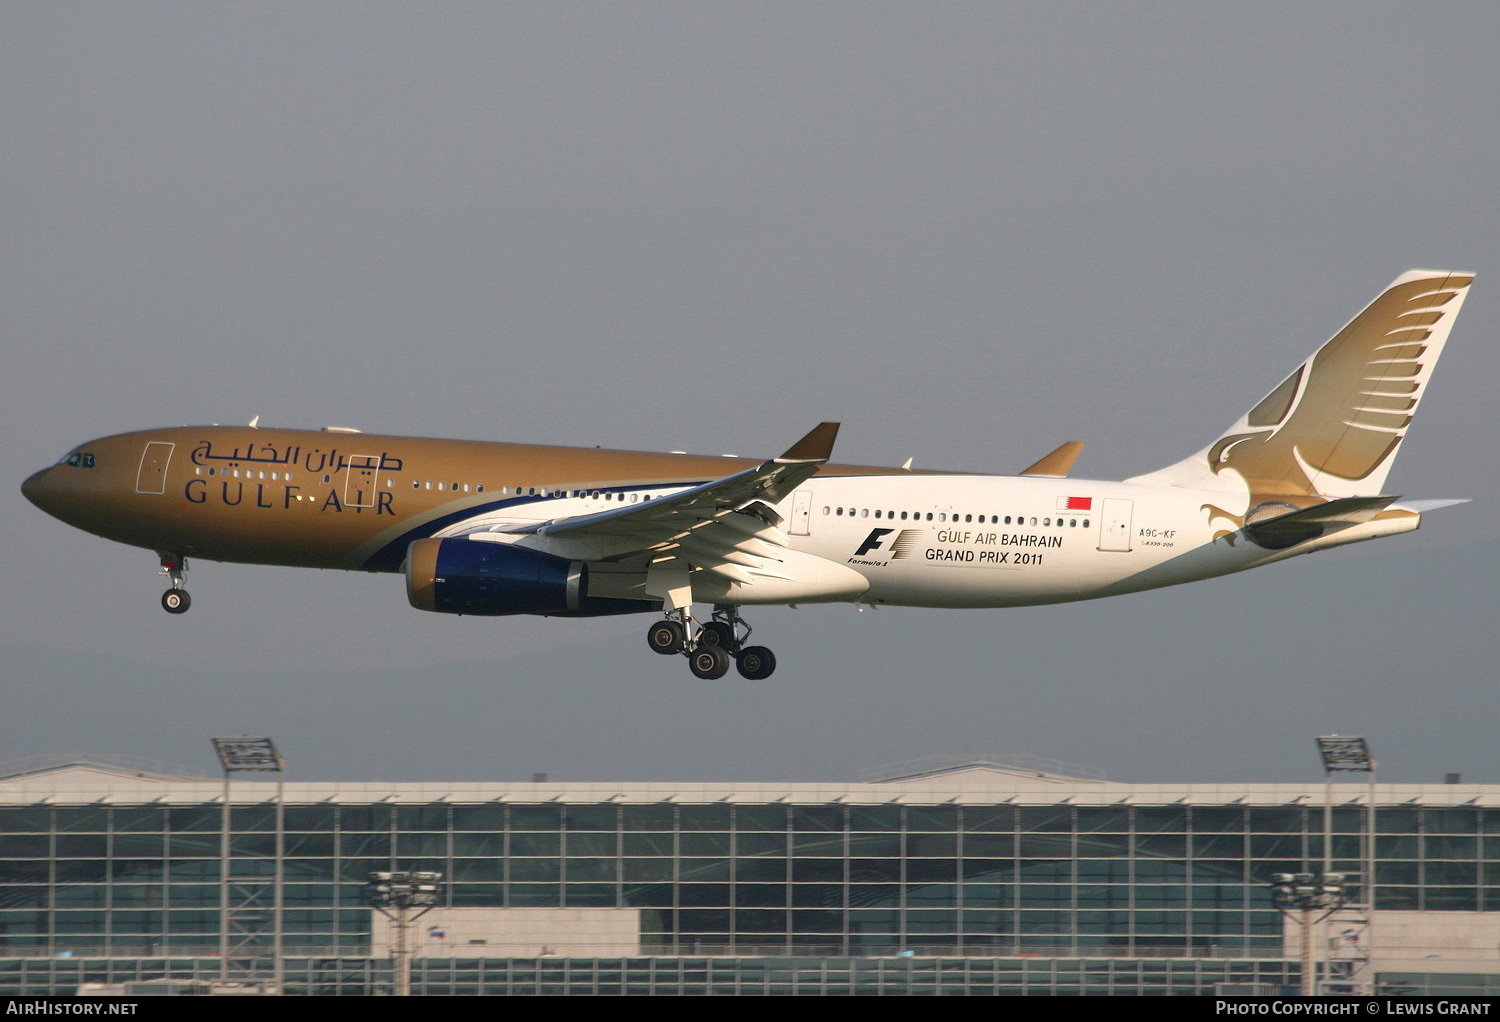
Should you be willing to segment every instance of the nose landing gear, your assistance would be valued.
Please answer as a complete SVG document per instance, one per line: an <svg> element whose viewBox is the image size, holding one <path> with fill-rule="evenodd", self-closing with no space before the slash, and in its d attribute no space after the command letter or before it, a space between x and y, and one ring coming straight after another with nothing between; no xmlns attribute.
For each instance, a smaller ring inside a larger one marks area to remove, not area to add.
<svg viewBox="0 0 1500 1022"><path fill-rule="evenodd" d="M715 605L711 621L700 623L691 617L690 608L668 611L665 619L652 625L648 632L648 643L653 651L663 655L682 654L688 656L690 669L695 676L705 680L719 679L726 674L732 659L742 677L751 680L761 680L769 677L776 669L776 657L767 647L744 645L753 629L739 616L737 605Z"/></svg>
<svg viewBox="0 0 1500 1022"><path fill-rule="evenodd" d="M184 586L183 576L188 567L186 558L176 554L165 552L159 552L161 568L160 574L168 576L171 582L171 588L164 592L161 598L162 608L171 614L183 614L191 607L191 598Z"/></svg>

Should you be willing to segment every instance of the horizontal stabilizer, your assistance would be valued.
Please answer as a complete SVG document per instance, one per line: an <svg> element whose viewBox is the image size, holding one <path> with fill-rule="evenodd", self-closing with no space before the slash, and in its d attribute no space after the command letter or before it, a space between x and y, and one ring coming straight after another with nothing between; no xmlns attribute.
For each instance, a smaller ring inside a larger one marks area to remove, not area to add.
<svg viewBox="0 0 1500 1022"><path fill-rule="evenodd" d="M1441 509L1471 502L1471 498L1459 498L1455 499L1432 499L1417 501L1408 501L1399 506L1420 513Z"/></svg>
<svg viewBox="0 0 1500 1022"><path fill-rule="evenodd" d="M1283 549L1334 531L1369 522L1400 498L1396 496L1374 496L1342 498L1259 521L1254 521L1254 512L1249 516L1243 530L1256 545L1271 549Z"/></svg>

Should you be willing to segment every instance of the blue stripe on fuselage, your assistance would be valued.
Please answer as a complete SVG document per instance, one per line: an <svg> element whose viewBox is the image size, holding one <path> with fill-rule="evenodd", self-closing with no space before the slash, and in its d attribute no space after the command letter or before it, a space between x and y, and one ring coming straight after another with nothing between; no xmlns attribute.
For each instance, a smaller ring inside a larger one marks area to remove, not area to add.
<svg viewBox="0 0 1500 1022"><path fill-rule="evenodd" d="M398 572L402 570L409 545L416 540L430 537L437 532L464 521L505 508L546 503L553 500L572 499L562 495L541 497L525 495L473 505L438 517L406 531L366 559L359 570L378 572ZM696 482L675 482L613 487L588 487L584 493L626 493L644 490L657 490L667 485L675 491L702 484ZM644 502L636 507L647 506Z"/></svg>

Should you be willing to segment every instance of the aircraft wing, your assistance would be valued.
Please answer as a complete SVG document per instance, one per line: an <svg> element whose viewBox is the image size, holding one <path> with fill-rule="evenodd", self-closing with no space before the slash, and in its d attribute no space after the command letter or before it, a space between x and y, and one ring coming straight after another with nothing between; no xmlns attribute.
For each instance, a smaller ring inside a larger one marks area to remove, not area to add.
<svg viewBox="0 0 1500 1022"><path fill-rule="evenodd" d="M768 505L782 500L828 461L839 423L822 422L780 456L752 468L640 504L530 524L449 532L473 541L507 543L569 559L597 564L612 562L647 574L647 592L679 601L688 590L688 573L695 569L718 575L728 583L751 585L758 579L794 580L798 574L786 561L792 554L779 517Z"/></svg>
<svg viewBox="0 0 1500 1022"><path fill-rule="evenodd" d="M472 541L504 543L590 564L595 580L614 574L628 578L622 598L658 598L668 610L688 607L696 598L713 602L733 602L740 595L791 602L852 598L869 586L867 580L849 568L791 549L780 517L769 505L780 502L828 461L839 423L821 423L780 456L755 467L637 505L523 525L454 533Z"/></svg>
<svg viewBox="0 0 1500 1022"><path fill-rule="evenodd" d="M630 507L622 507L592 514L558 519L517 530L547 537L561 537L585 534L613 537L639 537L643 549L736 511L756 501L775 503L781 501L829 459L839 423L822 422L782 455L752 468L673 494Z"/></svg>

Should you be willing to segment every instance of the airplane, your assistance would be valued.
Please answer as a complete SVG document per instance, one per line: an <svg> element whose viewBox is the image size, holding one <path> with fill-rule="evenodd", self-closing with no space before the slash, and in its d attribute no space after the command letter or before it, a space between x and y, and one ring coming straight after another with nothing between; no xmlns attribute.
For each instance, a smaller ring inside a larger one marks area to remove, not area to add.
<svg viewBox="0 0 1500 1022"><path fill-rule="evenodd" d="M161 605L175 615L191 606L183 577L190 559L403 573L411 606L440 614L580 616L661 613L646 635L656 654L685 656L699 679L723 678L732 662L747 680L767 679L777 666L771 649L750 643L742 606L829 603L957 608L995 608L1094 599L1206 579L1345 544L1416 530L1425 511L1463 501L1409 501L1383 492L1385 480L1468 290L1472 274L1415 269L1402 275L1320 349L1202 451L1164 468L1117 482L1068 479L1081 444L1071 441L1013 477L829 464L838 423L823 422L771 460L372 435L334 426L316 431L213 426L130 432L84 443L22 484L27 499L61 521L111 540L155 551L170 583ZM695 603L712 606L706 619L693 615Z"/></svg>

